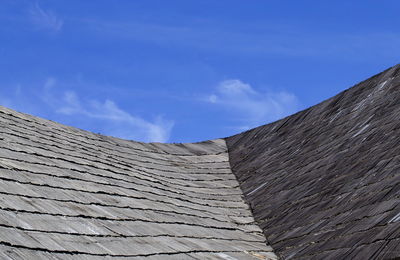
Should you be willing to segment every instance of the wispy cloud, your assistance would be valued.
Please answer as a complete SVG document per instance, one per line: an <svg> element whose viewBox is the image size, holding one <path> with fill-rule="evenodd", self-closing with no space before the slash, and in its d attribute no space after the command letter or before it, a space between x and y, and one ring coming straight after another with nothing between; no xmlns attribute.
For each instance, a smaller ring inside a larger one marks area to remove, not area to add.
<svg viewBox="0 0 400 260"><path fill-rule="evenodd" d="M15 86L8 87L8 90L3 92L4 93L0 93L0 105L3 106L11 108L16 108L23 102L22 97L21 85L18 84ZM6 94L6 95L3 94L7 93Z"/></svg>
<svg viewBox="0 0 400 260"><path fill-rule="evenodd" d="M311 30L296 23L283 24L277 21L262 25L262 29L253 30L227 30L226 27L212 26L208 24L188 23L183 26L173 26L164 24L85 19L74 19L77 23L89 33L96 33L108 39L117 39L121 41L129 41L133 39L137 41L143 41L163 45L167 44L176 46L180 48L194 48L202 50L238 55L274 55L294 57L302 57L324 59L364 60L376 56L393 57L393 55L399 55L398 46L400 42L400 34L396 32L384 31L377 31L363 32L355 31L335 32L323 30Z"/></svg>
<svg viewBox="0 0 400 260"><path fill-rule="evenodd" d="M164 120L160 115L152 122L142 119L141 117L135 116L119 108L116 103L111 100L105 100L103 103L96 100L82 102L76 93L71 91L66 91L63 96L62 101L62 105L55 112L69 116L74 116L79 115L94 120L98 121L99 124L107 123L107 134L128 139L138 139L151 142L167 142L174 124L171 120Z"/></svg>
<svg viewBox="0 0 400 260"><path fill-rule="evenodd" d="M245 130L260 124L267 123L279 119L296 111L299 107L299 103L297 97L293 94L285 91L261 93L257 91L249 85L237 79L223 81L218 85L214 94L210 95L206 98L206 101L212 104L217 105L225 109L234 113L238 120L242 121L242 125L236 127L238 128L236 129Z"/></svg>
<svg viewBox="0 0 400 260"><path fill-rule="evenodd" d="M40 7L38 3L36 3L31 7L29 11L31 20L35 27L42 30L57 32L61 30L64 23L62 19L57 16L53 11L49 10L45 10Z"/></svg>
<svg viewBox="0 0 400 260"><path fill-rule="evenodd" d="M138 141L151 142L167 142L174 125L173 121L164 119L160 114L150 121L122 109L114 101L107 99L102 101L96 100L91 100L83 98L76 92L67 89L68 87L59 82L53 77L48 77L40 87L36 88L34 94L20 85L10 88L7 96L0 95L0 105L6 106L20 111L41 116L60 122L67 122L71 125L89 130L116 137ZM32 98L32 94L41 97L38 99Z"/></svg>

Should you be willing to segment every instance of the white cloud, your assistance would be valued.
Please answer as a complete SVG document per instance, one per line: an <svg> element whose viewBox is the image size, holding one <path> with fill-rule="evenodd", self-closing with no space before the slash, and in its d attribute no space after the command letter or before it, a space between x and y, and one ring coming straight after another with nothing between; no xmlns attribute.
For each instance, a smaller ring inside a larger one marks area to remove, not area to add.
<svg viewBox="0 0 400 260"><path fill-rule="evenodd" d="M19 84L15 85L17 86L4 87L7 88L7 91L2 91L2 93L0 93L0 105L5 107L12 108L17 108L18 102L19 104L21 100L20 99L22 95L21 85Z"/></svg>
<svg viewBox="0 0 400 260"><path fill-rule="evenodd" d="M161 116L156 116L153 121L149 121L121 109L114 101L107 99L104 101L94 100L90 100L82 98L74 91L66 90L65 86L58 82L56 78L50 77L45 80L42 88L42 92L38 93L46 108L47 116L51 116L56 121L62 116L70 122L75 122L84 121L85 125L90 127L92 131L99 132L103 134L121 138L147 142L167 142L175 122L170 120L166 120Z"/></svg>
<svg viewBox="0 0 400 260"><path fill-rule="evenodd" d="M45 10L40 7L38 3L37 3L31 7L29 11L30 13L30 17L34 25L39 29L57 32L61 30L63 25L63 20L56 15L53 11L49 10Z"/></svg>
<svg viewBox="0 0 400 260"><path fill-rule="evenodd" d="M211 103L217 103L218 101L218 97L217 96L213 94L214 95L210 95L208 98L208 101Z"/></svg>
<svg viewBox="0 0 400 260"><path fill-rule="evenodd" d="M160 115L152 122L142 119L141 117L135 116L121 109L112 100L106 100L103 102L93 101L82 102L75 92L67 91L64 94L59 106L56 111L58 113L69 116L74 116L79 115L95 121L99 124L106 125L105 130L105 134L128 139L140 140L150 142L167 142L174 124L171 120L164 120Z"/></svg>
<svg viewBox="0 0 400 260"><path fill-rule="evenodd" d="M286 91L261 93L252 88L250 85L236 79L222 81L217 87L215 93L207 97L207 101L212 104L219 105L226 109L235 113L237 117L244 125L239 126L236 128L243 130L256 126L260 124L264 124L281 118L295 112L299 106L298 98L293 94Z"/></svg>

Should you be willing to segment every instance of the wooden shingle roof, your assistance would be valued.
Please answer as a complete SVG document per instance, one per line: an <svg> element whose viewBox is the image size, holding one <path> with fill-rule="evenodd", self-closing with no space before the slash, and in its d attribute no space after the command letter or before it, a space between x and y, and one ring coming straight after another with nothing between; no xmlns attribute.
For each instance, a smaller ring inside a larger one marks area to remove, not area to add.
<svg viewBox="0 0 400 260"><path fill-rule="evenodd" d="M231 260L250 259L389 259L400 256L400 67L399 64L313 107L278 121L228 138L189 144L168 144L135 142L95 134L0 107L0 259L210 259Z"/></svg>
<svg viewBox="0 0 400 260"><path fill-rule="evenodd" d="M214 259L276 259L271 247L267 246L260 228L256 225L235 178L230 169L225 141L221 139L193 144L146 144L98 135L20 113L0 107L0 259Z"/></svg>
<svg viewBox="0 0 400 260"><path fill-rule="evenodd" d="M264 232L270 244L281 259L389 259L400 256L400 65L397 65L315 106L271 124L259 127L227 139L232 170L238 179L246 199L250 204L255 218Z"/></svg>

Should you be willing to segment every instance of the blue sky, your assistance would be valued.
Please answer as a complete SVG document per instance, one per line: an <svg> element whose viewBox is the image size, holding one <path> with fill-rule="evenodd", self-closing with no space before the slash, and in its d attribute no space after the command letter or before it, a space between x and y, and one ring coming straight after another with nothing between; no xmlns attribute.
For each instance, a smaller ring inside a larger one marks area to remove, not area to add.
<svg viewBox="0 0 400 260"><path fill-rule="evenodd" d="M0 104L21 111L98 133L142 141L191 142L228 136L256 126L268 123L318 103L387 68L400 62L400 36L399 1L332 1L204 0L200 1L188 0L146 0L90 1L66 0L50 1L2 0L0 7Z"/></svg>

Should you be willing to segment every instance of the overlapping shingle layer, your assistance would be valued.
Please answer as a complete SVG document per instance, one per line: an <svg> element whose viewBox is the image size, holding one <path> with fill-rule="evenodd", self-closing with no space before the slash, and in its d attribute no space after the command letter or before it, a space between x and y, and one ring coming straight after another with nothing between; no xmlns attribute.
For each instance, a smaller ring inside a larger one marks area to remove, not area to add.
<svg viewBox="0 0 400 260"><path fill-rule="evenodd" d="M255 219L260 225L275 252L284 259L388 259L400 256L400 66L398 65L353 87L326 101L311 108L271 124L254 129L227 139L232 170L238 178L246 199L250 203Z"/></svg>
<svg viewBox="0 0 400 260"><path fill-rule="evenodd" d="M400 66L398 65L318 105L276 122L227 138L192 144L147 144L98 135L20 113L0 107L0 259L226 259L277 259L276 253L283 259L388 259L400 257Z"/></svg>
<svg viewBox="0 0 400 260"><path fill-rule="evenodd" d="M216 259L276 259L271 247L267 246L261 230L255 223L247 204L243 201L238 183L230 169L225 141L221 139L193 144L146 144L98 135L20 113L0 107L0 259Z"/></svg>

